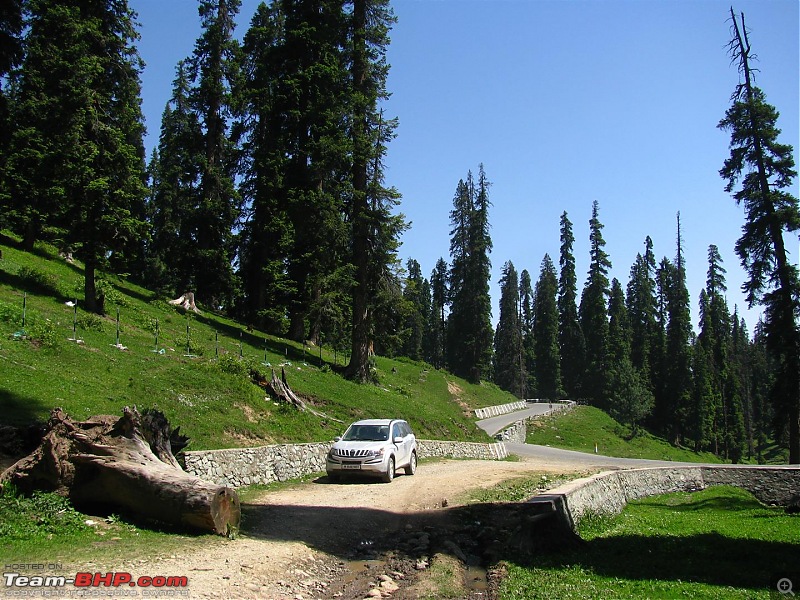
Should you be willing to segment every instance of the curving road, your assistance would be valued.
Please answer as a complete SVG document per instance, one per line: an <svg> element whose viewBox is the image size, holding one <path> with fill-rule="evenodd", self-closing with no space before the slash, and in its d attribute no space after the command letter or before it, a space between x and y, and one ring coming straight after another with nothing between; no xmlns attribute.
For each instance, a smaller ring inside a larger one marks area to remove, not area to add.
<svg viewBox="0 0 800 600"><path fill-rule="evenodd" d="M537 460L551 464L561 464L567 467L594 467L627 468L663 466L675 466L680 465L697 466L698 463L641 459L620 458L537 445L504 442L509 453L522 457ZM477 426L492 436L517 421L533 417L546 415L551 413L550 405L546 403L531 403L526 409L478 421Z"/></svg>

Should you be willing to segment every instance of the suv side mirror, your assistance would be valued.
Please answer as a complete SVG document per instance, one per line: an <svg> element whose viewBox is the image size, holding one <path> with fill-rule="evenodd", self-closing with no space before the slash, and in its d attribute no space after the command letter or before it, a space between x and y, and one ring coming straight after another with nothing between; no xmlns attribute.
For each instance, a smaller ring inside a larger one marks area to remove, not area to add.
<svg viewBox="0 0 800 600"><path fill-rule="evenodd" d="M404 438L401 436L395 436L393 439L393 443L396 444L400 444L404 442Z"/></svg>
<svg viewBox="0 0 800 600"><path fill-rule="evenodd" d="M342 439L341 436L337 436L335 437L334 438L334 442L337 442L341 440Z"/></svg>

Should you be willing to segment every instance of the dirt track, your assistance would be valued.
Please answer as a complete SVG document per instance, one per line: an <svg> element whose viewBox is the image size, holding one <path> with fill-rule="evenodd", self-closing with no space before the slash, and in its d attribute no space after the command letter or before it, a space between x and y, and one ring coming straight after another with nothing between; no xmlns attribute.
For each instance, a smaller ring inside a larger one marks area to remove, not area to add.
<svg viewBox="0 0 800 600"><path fill-rule="evenodd" d="M564 467L533 462L447 461L421 465L415 476L399 476L390 484L358 482L331 485L325 477L276 492L267 492L243 506L243 533L238 540L222 542L212 549L153 561L141 561L136 570L142 573L179 573L188 575L191 598L259 598L288 599L381 597L416 598L425 584L429 556L442 551L466 565L481 562L472 554L476 541L464 538L463 522L475 518L457 500L465 491L492 486L504 480L540 471L564 472ZM483 585L477 584L468 597L488 597ZM481 526L493 537L492 526Z"/></svg>

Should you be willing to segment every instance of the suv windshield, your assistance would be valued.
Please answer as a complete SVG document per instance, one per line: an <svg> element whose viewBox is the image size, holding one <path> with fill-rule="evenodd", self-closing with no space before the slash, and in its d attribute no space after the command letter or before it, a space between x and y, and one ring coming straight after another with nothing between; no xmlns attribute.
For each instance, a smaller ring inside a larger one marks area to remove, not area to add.
<svg viewBox="0 0 800 600"><path fill-rule="evenodd" d="M342 439L345 441L385 441L389 439L389 427L386 425L353 425L347 430Z"/></svg>

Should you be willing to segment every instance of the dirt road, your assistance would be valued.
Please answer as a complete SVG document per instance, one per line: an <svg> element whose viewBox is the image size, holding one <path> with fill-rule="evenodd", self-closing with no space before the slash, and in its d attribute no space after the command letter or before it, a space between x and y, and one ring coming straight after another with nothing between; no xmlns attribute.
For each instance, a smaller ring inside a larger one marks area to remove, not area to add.
<svg viewBox="0 0 800 600"><path fill-rule="evenodd" d="M448 461L422 464L415 476L400 475L390 484L366 482L328 483L326 477L275 492L266 492L243 505L243 532L239 539L219 541L201 552L143 561L136 566L141 573L186 574L189 578L189 593L191 598L263 598L301 600L317 598L419 597L432 555L443 550L463 565L482 562L473 554L477 541L463 531L465 521L477 521L470 508L459 503L459 497L469 490L491 487L504 480L544 471L563 473L565 467L537 462ZM466 597L487 598L480 568L476 568L476 582ZM488 539L497 535L489 524L481 525Z"/></svg>

